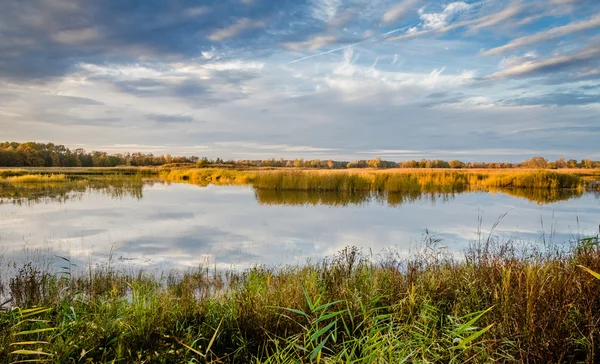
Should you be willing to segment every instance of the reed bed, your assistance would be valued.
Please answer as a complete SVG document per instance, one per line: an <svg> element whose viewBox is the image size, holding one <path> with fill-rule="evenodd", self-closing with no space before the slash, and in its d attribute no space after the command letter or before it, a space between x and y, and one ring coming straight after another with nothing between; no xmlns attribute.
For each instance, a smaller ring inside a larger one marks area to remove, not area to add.
<svg viewBox="0 0 600 364"><path fill-rule="evenodd" d="M40 183L59 182L63 182L67 180L66 175L62 174L47 174L49 175L41 174L23 174L21 175L15 175L7 177L0 179L0 182L17 183Z"/></svg>
<svg viewBox="0 0 600 364"><path fill-rule="evenodd" d="M307 170L234 170L212 169L176 169L163 171L160 177L172 181L183 181L202 184L247 184L259 189L299 191L321 191L353 193L363 191L372 191L401 192L412 190L419 190L427 192L455 192L470 189L511 188L560 189L581 189L592 182L586 180L577 174L564 173L544 170L499 172L435 170L397 170L390 172L386 171L322 170L313 171Z"/></svg>
<svg viewBox="0 0 600 364"><path fill-rule="evenodd" d="M223 169L165 169L160 171L159 178L170 181L179 182L185 182L203 185L213 184L226 185L243 185L250 184L256 176L258 172L254 171Z"/></svg>
<svg viewBox="0 0 600 364"><path fill-rule="evenodd" d="M26 174L28 172L22 169L0 169L0 179L3 178L16 176L20 176Z"/></svg>
<svg viewBox="0 0 600 364"><path fill-rule="evenodd" d="M4 177L14 175L21 175L28 174L35 175L40 174L44 175L51 174L64 174L70 176L94 176L117 175L156 175L160 172L158 167L133 167L124 166L120 167L25 167L18 169L4 169L0 168L0 177Z"/></svg>
<svg viewBox="0 0 600 364"><path fill-rule="evenodd" d="M57 363L73 362L182 363L395 363L408 362L431 363L594 363L600 361L600 281L591 274L600 271L600 252L597 236L565 245L539 249L485 239L474 242L461 259L443 252L437 239L430 238L422 251L408 258L392 250L373 258L350 246L320 263L272 268L260 266L241 272L218 272L202 267L192 271L174 271L158 277L143 272L131 273L108 266L91 267L85 272L76 272L65 258L59 271L45 271L29 263L15 271L0 292L12 299L0 314L0 358L2 362L42 359Z"/></svg>

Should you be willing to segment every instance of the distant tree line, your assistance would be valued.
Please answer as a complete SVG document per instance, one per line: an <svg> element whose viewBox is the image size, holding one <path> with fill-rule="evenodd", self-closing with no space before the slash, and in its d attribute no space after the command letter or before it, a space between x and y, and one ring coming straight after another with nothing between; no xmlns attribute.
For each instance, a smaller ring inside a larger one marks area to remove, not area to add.
<svg viewBox="0 0 600 364"><path fill-rule="evenodd" d="M29 142L25 143L10 142L0 143L0 167L104 167L127 166L158 166L173 163L194 163L198 161L198 157L173 157L168 154L156 156L151 153L144 154L139 152L122 154L110 154L100 151L87 152L80 148L71 150L62 145Z"/></svg>
<svg viewBox="0 0 600 364"><path fill-rule="evenodd" d="M436 159L427 159L403 161L404 162L385 161L380 158L376 158L368 160L358 160L350 162L346 161L322 160L307 160L301 159L287 160L283 159L253 160L229 160L225 161L219 158L212 160L205 158L200 159L196 164L197 167L231 166L234 167L273 167L331 169L374 168L382 169L389 168L452 168L456 169L477 168L541 168L548 169L571 168L600 168L600 161L593 161L589 159L584 159L580 161L573 159L567 160L560 158L552 162L540 156L537 156L519 163L501 162L463 162L459 160L453 160L447 161Z"/></svg>
<svg viewBox="0 0 600 364"><path fill-rule="evenodd" d="M501 162L503 163L464 162L457 160L446 161L437 159L410 160L401 162L387 161L377 158L366 160L347 161L294 159L290 160L283 159L249 160L224 160L219 158L213 159L182 156L160 155L156 156L151 153L128 153L110 154L100 151L87 152L80 148L71 150L62 145L29 142L25 143L9 142L0 143L0 167L105 167L128 166L160 166L170 164L194 164L198 167L271 167L328 169L367 168L457 168L542 168L551 169L574 168L600 168L600 162L587 159L580 160L559 158L555 161L549 161L541 156L537 156L519 163Z"/></svg>

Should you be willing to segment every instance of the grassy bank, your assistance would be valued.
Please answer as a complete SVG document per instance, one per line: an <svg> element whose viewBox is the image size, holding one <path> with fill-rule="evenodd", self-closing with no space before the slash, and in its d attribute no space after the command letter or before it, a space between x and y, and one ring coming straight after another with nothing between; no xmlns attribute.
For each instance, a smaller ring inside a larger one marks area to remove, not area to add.
<svg viewBox="0 0 600 364"><path fill-rule="evenodd" d="M0 183L43 183L58 182L62 182L66 181L66 176L63 174L21 174L23 175L7 176L9 177L0 178Z"/></svg>
<svg viewBox="0 0 600 364"><path fill-rule="evenodd" d="M208 269L166 274L159 278L141 273L129 273L106 267L97 267L78 273L71 271L68 264L57 273L38 270L32 264L16 270L0 292L12 298L12 307L0 314L0 357L3 362L41 358L57 363L74 362L181 363L209 362L266 363L393 363L408 362L435 363L474 363L503 362L543 363L575 362L592 363L600 361L600 282L579 266L600 271L600 251L597 237L570 245L568 249L523 250L513 245L484 241L474 244L461 259L445 255L432 238L420 254L407 258L393 252L386 252L375 258L363 255L354 248L346 248L333 258L317 264L274 268L260 267L240 273L216 273Z"/></svg>
<svg viewBox="0 0 600 364"><path fill-rule="evenodd" d="M560 170L556 171L519 169L481 169L463 170L441 169L389 169L385 170L367 169L333 170L262 169L238 169L163 167L121 167L117 168L44 168L0 169L0 179L20 178L33 180L38 176L46 179L48 175L74 177L128 175L147 176L158 176L169 181L203 184L222 184L251 185L257 188L280 190L311 190L353 192L360 191L380 191L395 192L418 189L429 192L451 192L476 188L526 188L575 189L590 186L598 187L600 174L593 170Z"/></svg>
<svg viewBox="0 0 600 364"><path fill-rule="evenodd" d="M129 167L123 166L125 167L25 167L17 169L4 168L0 168L0 178L4 177L28 175L38 175L61 174L68 176L100 176L123 175L146 175L148 176L157 175L159 170L157 167Z"/></svg>
<svg viewBox="0 0 600 364"><path fill-rule="evenodd" d="M312 204L342 205L366 203L374 198L393 206L422 199L434 200L452 198L456 193L472 191L500 192L543 204L582 196L585 191L600 191L600 184L595 177L563 172L526 170L518 171L479 170L475 171L427 170L422 169L385 171L371 170L284 170L254 169L240 170L232 169L142 168L104 169L60 168L55 171L66 171L66 173L52 174L47 170L0 170L0 198L35 199L47 196L67 197L68 191L83 192L87 188L100 190L131 191L137 196L141 196L142 181L161 181L193 184L204 186L211 184L220 185L246 185L255 187L257 201L266 204L287 204L291 205Z"/></svg>
<svg viewBox="0 0 600 364"><path fill-rule="evenodd" d="M259 189L310 191L308 190L340 192L375 191L398 192L410 190L418 190L428 192L446 192L463 191L469 189L504 188L579 189L590 183L579 174L539 170L503 171L404 170L384 171L371 170L367 171L340 170L304 171L286 170L233 170L211 169L175 169L171 170L162 170L160 177L172 181L184 181L201 184L249 184Z"/></svg>

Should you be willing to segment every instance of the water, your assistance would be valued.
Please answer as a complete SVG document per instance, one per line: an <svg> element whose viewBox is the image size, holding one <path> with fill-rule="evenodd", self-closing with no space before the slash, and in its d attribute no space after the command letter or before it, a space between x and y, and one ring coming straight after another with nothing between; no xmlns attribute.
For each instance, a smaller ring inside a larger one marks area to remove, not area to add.
<svg viewBox="0 0 600 364"><path fill-rule="evenodd" d="M302 264L308 260L317 261L334 254L348 245L353 245L375 255L389 248L404 254L419 247L426 235L442 239L440 244L452 252L459 252L468 246L469 241L477 238L479 229L485 238L500 215L507 214L491 234L503 240L514 239L542 244L543 241L564 242L579 236L598 233L600 200L597 193L589 193L557 196L555 202L543 204L505 193L473 192L441 195L433 194L382 197L333 195L298 192L278 193L265 191L257 193L252 187L175 184L124 180L110 184L63 184L18 189L5 186L0 195L0 255L4 261L21 263L56 256L66 257L79 266L110 261L114 264L160 270L208 265L219 268L240 269L256 265Z"/></svg>

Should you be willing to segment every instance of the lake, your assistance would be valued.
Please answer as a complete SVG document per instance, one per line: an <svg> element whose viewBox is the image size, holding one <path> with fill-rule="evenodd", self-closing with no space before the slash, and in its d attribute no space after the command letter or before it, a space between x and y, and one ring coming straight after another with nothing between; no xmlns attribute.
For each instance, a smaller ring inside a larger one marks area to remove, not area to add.
<svg viewBox="0 0 600 364"><path fill-rule="evenodd" d="M486 238L499 217L503 215L491 235L505 241L510 239L538 244L550 241L558 243L597 233L600 220L600 198L598 193L560 194L556 202L540 203L534 198L517 197L515 192L471 192L448 194L433 193L380 196L301 192L258 191L248 186L203 186L134 179L130 182L92 184L45 184L34 189L14 187L0 191L0 254L5 264L12 262L44 261L55 256L67 257L79 266L95 263L109 262L130 267L162 270L203 265L224 269L241 269L259 264L274 265L305 263L307 259L318 261L350 245L362 248L365 253L376 255L390 248L402 255L419 249L426 238L441 239L438 245L452 252L460 252L479 236Z"/></svg>

